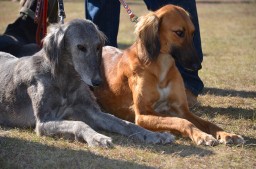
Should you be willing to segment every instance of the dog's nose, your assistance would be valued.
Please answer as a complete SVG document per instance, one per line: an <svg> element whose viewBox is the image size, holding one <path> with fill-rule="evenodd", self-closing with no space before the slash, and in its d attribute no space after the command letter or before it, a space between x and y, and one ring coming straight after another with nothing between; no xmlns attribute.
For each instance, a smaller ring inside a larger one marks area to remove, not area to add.
<svg viewBox="0 0 256 169"><path fill-rule="evenodd" d="M99 86L102 82L102 80L100 79L96 79L92 80L92 85L95 86Z"/></svg>
<svg viewBox="0 0 256 169"><path fill-rule="evenodd" d="M199 70L203 67L202 66L201 64L194 64L192 66L194 71L195 70Z"/></svg>

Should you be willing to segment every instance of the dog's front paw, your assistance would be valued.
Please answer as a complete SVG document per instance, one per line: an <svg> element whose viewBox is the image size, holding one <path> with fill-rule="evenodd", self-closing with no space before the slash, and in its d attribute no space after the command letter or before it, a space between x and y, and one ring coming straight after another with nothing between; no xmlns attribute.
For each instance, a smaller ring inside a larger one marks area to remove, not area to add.
<svg viewBox="0 0 256 169"><path fill-rule="evenodd" d="M222 131L217 133L217 137L220 143L227 144L244 144L245 142L242 136L234 134L229 133Z"/></svg>
<svg viewBox="0 0 256 169"><path fill-rule="evenodd" d="M166 144L173 143L175 139L175 136L171 134L166 132L162 133L158 132L152 132L149 134L145 134L144 137L144 141L148 143L159 144Z"/></svg>
<svg viewBox="0 0 256 169"><path fill-rule="evenodd" d="M86 140L88 144L89 147L94 147L98 146L96 147L112 148L113 146L112 140L111 138L101 134L96 134L90 137L90 138Z"/></svg>
<svg viewBox="0 0 256 169"><path fill-rule="evenodd" d="M218 142L212 135L205 133L201 133L198 137L194 138L195 143L198 145L214 146L218 144Z"/></svg>

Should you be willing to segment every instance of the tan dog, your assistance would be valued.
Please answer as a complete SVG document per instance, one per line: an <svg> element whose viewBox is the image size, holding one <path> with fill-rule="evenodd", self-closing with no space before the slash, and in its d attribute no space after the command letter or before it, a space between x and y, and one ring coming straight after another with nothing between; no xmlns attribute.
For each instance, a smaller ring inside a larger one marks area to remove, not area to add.
<svg viewBox="0 0 256 169"><path fill-rule="evenodd" d="M228 133L224 131L219 127L212 123L204 120L191 113L189 110L183 80L175 64L175 60L180 63L187 69L192 70L199 69L201 66L193 44L193 34L195 30L194 26L187 12L183 9L179 7L171 5L167 5L154 13L150 13L144 17L142 17L136 27L136 32L138 37L135 43L129 48L124 51L111 47L105 47L103 53L103 67L105 79L105 84L93 90L100 104L104 110L113 114L120 118L135 122L138 125L154 131L168 131L172 133L178 133L189 138L199 145L214 145L220 142L225 144L230 143L238 144L244 143L244 139L238 135Z"/></svg>

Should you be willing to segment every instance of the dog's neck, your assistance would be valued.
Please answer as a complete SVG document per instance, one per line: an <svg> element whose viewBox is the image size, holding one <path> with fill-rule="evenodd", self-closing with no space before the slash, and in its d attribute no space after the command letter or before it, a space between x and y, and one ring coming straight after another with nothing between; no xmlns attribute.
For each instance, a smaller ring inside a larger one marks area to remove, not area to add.
<svg viewBox="0 0 256 169"><path fill-rule="evenodd" d="M147 55L147 53L142 45L142 43L139 38L131 47L131 50L134 51L142 64L145 65L149 64L151 61Z"/></svg>
<svg viewBox="0 0 256 169"><path fill-rule="evenodd" d="M132 61L133 63L128 65L133 65L135 72L141 71L145 71L148 73L152 74L156 77L158 78L158 82L160 87L165 87L168 83L170 79L169 75L172 68L177 69L176 66L174 58L169 54L160 53L156 58L155 60L150 60L140 43L138 39L131 47L124 51L124 55L128 56L131 63ZM125 53L128 52L127 54Z"/></svg>
<svg viewBox="0 0 256 169"><path fill-rule="evenodd" d="M74 78L70 80L72 81L79 77L79 76L77 72L75 70L71 60L70 61L70 56L66 55L61 55L62 58L53 63L45 56L44 55L45 60L45 64L49 65L49 68L53 77L59 81L61 82L58 82L62 84L67 83L71 82L66 79ZM57 77L59 78L56 78Z"/></svg>

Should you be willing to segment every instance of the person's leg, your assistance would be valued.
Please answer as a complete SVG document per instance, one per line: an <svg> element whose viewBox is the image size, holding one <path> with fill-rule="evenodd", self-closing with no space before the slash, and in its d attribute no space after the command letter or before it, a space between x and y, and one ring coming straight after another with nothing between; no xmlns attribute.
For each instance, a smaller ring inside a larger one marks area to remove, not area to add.
<svg viewBox="0 0 256 169"><path fill-rule="evenodd" d="M144 0L146 4L148 9L154 11L160 8L165 5L170 4L176 5L182 7L190 13L192 20L192 21L195 26L196 30L194 38L194 44L198 55L202 62L203 58L203 54L202 51L200 33L198 17L197 12L196 4L195 0L161 0L163 1L155 0ZM190 90L196 97L203 89L204 85L198 75L198 71L193 72L185 70L182 66L177 63L177 66L183 78L185 85L186 89Z"/></svg>
<svg viewBox="0 0 256 169"><path fill-rule="evenodd" d="M112 46L117 47L117 38L119 25L120 11L120 2L117 0L85 0L85 4L86 18L90 20L97 25L100 30L106 35L107 39L105 45L109 45Z"/></svg>

